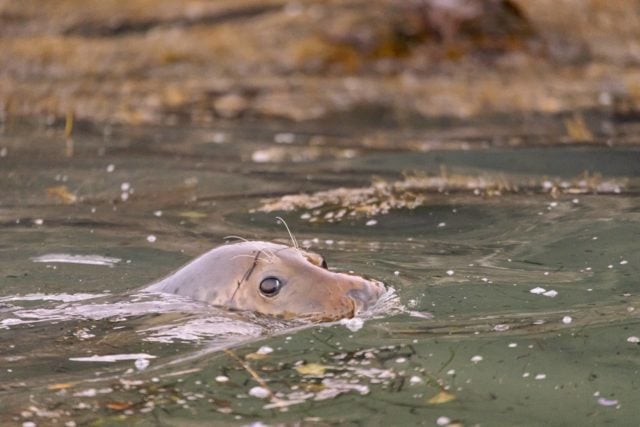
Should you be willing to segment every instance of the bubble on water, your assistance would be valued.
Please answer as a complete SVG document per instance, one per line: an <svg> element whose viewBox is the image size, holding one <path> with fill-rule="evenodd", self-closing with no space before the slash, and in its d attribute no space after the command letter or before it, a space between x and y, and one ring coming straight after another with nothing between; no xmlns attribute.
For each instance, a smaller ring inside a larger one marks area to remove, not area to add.
<svg viewBox="0 0 640 427"><path fill-rule="evenodd" d="M498 324L494 326L493 330L498 332L502 332L506 331L510 329L510 326L506 324Z"/></svg>
<svg viewBox="0 0 640 427"><path fill-rule="evenodd" d="M263 387L257 386L255 386L249 390L249 395L257 398L264 399L270 396L271 394L269 390Z"/></svg>
<svg viewBox="0 0 640 427"><path fill-rule="evenodd" d="M628 264L628 261L626 260L621 260L620 263L620 265L624 265Z"/></svg>
<svg viewBox="0 0 640 427"><path fill-rule="evenodd" d="M212 142L216 144L222 144L226 142L226 134L223 132L216 132L211 135L210 140Z"/></svg>
<svg viewBox="0 0 640 427"><path fill-rule="evenodd" d="M533 294L541 294L547 291L544 288L540 287L536 287L532 289L529 292Z"/></svg>
<svg viewBox="0 0 640 427"><path fill-rule="evenodd" d="M540 373L542 374L537 374L535 377L536 380L541 380L546 379L546 374L544 374Z"/></svg>
<svg viewBox="0 0 640 427"><path fill-rule="evenodd" d="M441 416L437 418L436 423L439 426L446 426L450 424L451 422L450 418L449 418L445 416Z"/></svg>
<svg viewBox="0 0 640 427"><path fill-rule="evenodd" d="M475 355L470 359L472 363L477 363L483 360L483 357L479 355Z"/></svg>
<svg viewBox="0 0 640 427"><path fill-rule="evenodd" d="M371 219L367 221L365 225L368 226L373 226L377 224L378 222L378 221L374 219Z"/></svg>
<svg viewBox="0 0 640 427"><path fill-rule="evenodd" d="M446 225L446 223L444 222L440 222L438 225L439 228L445 227Z"/></svg>
<svg viewBox="0 0 640 427"><path fill-rule="evenodd" d="M262 346L255 352L258 354L262 355L266 355L271 353L274 351L273 348L272 348L268 346Z"/></svg>
<svg viewBox="0 0 640 427"><path fill-rule="evenodd" d="M43 225L44 221L43 219L37 218L39 219L34 219L33 222L34 224L39 225Z"/></svg>
<svg viewBox="0 0 640 427"><path fill-rule="evenodd" d="M572 321L573 320L572 317L568 316L564 316L562 319L562 323L566 324L570 324Z"/></svg>
<svg viewBox="0 0 640 427"><path fill-rule="evenodd" d="M451 369L447 371L447 375L455 375L456 372L455 369Z"/></svg>
<svg viewBox="0 0 640 427"><path fill-rule="evenodd" d="M218 375L220 376L216 376L215 380L218 382L222 383L230 381L228 377L223 375Z"/></svg>
<svg viewBox="0 0 640 427"><path fill-rule="evenodd" d="M121 191L126 192L130 190L131 186L129 182L123 182L120 187Z"/></svg>
<svg viewBox="0 0 640 427"><path fill-rule="evenodd" d="M422 383L424 381L418 376L412 376L409 381L411 385L414 385Z"/></svg>
<svg viewBox="0 0 640 427"><path fill-rule="evenodd" d="M515 348L519 345L517 343L513 342L511 343L509 343L508 346L510 348Z"/></svg>
<svg viewBox="0 0 640 427"><path fill-rule="evenodd" d="M523 376L521 377L526 378L530 376L530 373L528 372L526 372L521 375Z"/></svg>
<svg viewBox="0 0 640 427"><path fill-rule="evenodd" d="M150 362L148 359L144 358L139 358L141 359L136 359L134 363L135 367L139 370L143 370L147 368L149 366Z"/></svg>
<svg viewBox="0 0 640 427"><path fill-rule="evenodd" d="M558 292L554 290L550 290L545 292L544 291L543 295L549 297L553 298L557 296L558 294Z"/></svg>
<svg viewBox="0 0 640 427"><path fill-rule="evenodd" d="M115 170L115 166L114 164L110 164L106 167L106 171L109 173L113 172Z"/></svg>
<svg viewBox="0 0 640 427"><path fill-rule="evenodd" d="M609 399L602 397L601 397L597 399L597 403L602 406L607 406L607 407L611 406L615 406L619 404L618 400L613 399Z"/></svg>
<svg viewBox="0 0 640 427"><path fill-rule="evenodd" d="M447 270L446 273L448 276L452 276L455 273L454 270Z"/></svg>
<svg viewBox="0 0 640 427"><path fill-rule="evenodd" d="M279 133L275 135L274 136L274 142L278 143L279 144L292 144L295 140L295 134L291 133Z"/></svg>
<svg viewBox="0 0 640 427"><path fill-rule="evenodd" d="M155 210L153 214L157 217L161 217L163 214L164 213L160 210Z"/></svg>
<svg viewBox="0 0 640 427"><path fill-rule="evenodd" d="M631 336L627 338L627 342L636 344L639 343L640 343L640 337L636 336Z"/></svg>
<svg viewBox="0 0 640 427"><path fill-rule="evenodd" d="M148 242L152 243L156 242L157 239L155 235L148 235L146 239Z"/></svg>

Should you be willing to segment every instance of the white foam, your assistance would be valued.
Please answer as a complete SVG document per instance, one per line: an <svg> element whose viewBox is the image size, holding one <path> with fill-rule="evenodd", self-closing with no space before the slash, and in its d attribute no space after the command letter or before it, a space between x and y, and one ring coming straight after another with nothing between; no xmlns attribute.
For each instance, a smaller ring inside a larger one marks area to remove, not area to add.
<svg viewBox="0 0 640 427"><path fill-rule="evenodd" d="M72 361L85 362L104 362L111 363L119 361L134 360L148 359L152 359L156 358L156 356L143 353L134 353L132 354L124 354L104 355L102 356L98 355L94 355L87 357L80 357L68 358Z"/></svg>
<svg viewBox="0 0 640 427"><path fill-rule="evenodd" d="M109 266L113 266L122 261L119 258L102 256L93 254L84 255L78 254L53 253L30 258L33 262L46 263L58 263L81 264L88 265Z"/></svg>

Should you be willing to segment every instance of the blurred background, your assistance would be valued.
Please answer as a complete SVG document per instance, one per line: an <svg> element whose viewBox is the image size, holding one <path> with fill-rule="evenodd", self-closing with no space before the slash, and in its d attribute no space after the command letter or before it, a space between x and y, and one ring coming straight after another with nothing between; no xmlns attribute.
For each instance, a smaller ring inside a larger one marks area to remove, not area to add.
<svg viewBox="0 0 640 427"><path fill-rule="evenodd" d="M0 0L0 110L3 116L45 116L56 119L72 113L79 119L118 123L210 124L222 119L286 119L300 122L371 110L401 126L406 120L437 117L470 117L504 113L519 115L601 109L625 118L637 114L640 104L640 3L636 0L346 0L335 1L227 0L20 0Z"/></svg>

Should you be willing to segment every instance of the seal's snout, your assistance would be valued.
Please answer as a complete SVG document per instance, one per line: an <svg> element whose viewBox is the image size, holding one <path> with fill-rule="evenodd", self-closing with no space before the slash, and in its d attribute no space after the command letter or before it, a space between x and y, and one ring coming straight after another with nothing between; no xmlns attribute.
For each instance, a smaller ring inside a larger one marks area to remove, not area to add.
<svg viewBox="0 0 640 427"><path fill-rule="evenodd" d="M365 310L376 303L385 291L384 285L381 282L375 281L362 280L364 281L357 287L348 291L347 293L348 297L354 301L357 311Z"/></svg>

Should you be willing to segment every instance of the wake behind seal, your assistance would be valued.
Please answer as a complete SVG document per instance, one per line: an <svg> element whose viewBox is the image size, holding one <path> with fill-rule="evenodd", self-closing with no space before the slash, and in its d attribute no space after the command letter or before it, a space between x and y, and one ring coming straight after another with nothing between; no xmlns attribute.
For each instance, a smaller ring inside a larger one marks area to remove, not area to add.
<svg viewBox="0 0 640 427"><path fill-rule="evenodd" d="M384 285L380 282L349 274L329 271L322 256L294 247L262 241L246 241L217 247L200 256L173 273L147 287L146 291L172 293L233 310L249 310L278 317L305 319L315 321L328 321L351 317L373 305L385 291Z"/></svg>

